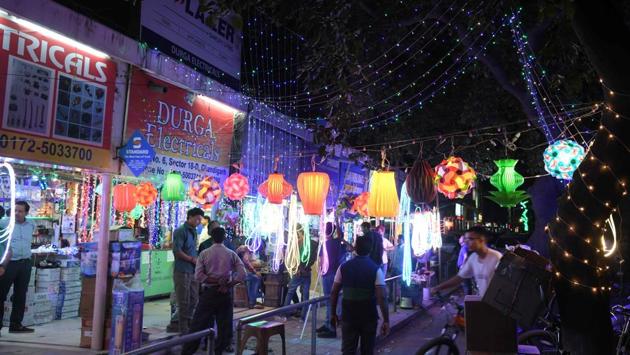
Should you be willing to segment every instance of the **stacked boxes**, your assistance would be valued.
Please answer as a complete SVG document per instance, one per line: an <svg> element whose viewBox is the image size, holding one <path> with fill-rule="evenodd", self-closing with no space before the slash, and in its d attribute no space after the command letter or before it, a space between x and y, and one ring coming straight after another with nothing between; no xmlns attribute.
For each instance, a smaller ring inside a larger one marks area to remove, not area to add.
<svg viewBox="0 0 630 355"><path fill-rule="evenodd" d="M52 319L51 303L48 297L48 292L36 292L37 288L36 287L36 268L32 268L29 284L26 295L24 317L22 323L25 326L31 326L37 324L43 324L51 321ZM12 310L13 290L12 286L9 291L4 306L4 317L2 321L4 326L9 326L10 320L10 315ZM43 276L41 280L48 280L47 276ZM54 271L51 276L54 280ZM45 283L49 281L41 281ZM46 285L46 290L48 289Z"/></svg>
<svg viewBox="0 0 630 355"><path fill-rule="evenodd" d="M122 354L131 350L139 348L142 344L143 305L144 301L144 290L135 291L127 290L122 291L116 290L113 293L112 320L111 329L110 354Z"/></svg>
<svg viewBox="0 0 630 355"><path fill-rule="evenodd" d="M91 346L92 330L92 322L94 306L96 277L81 276L81 286L79 306L79 313L82 319L81 339L80 346L88 348ZM112 296L113 280L109 277L106 292L106 303L105 316L105 332L103 340L104 344L103 345L104 349L109 349L109 344L111 336L111 328Z"/></svg>
<svg viewBox="0 0 630 355"><path fill-rule="evenodd" d="M66 268L61 268L60 281L60 291L56 306L55 315L55 319L64 319L78 316L79 305L81 296L81 278L80 267L68 267Z"/></svg>
<svg viewBox="0 0 630 355"><path fill-rule="evenodd" d="M42 305L36 318L38 319L37 324L41 324L49 322L53 319L55 319L55 308L59 299L60 285L60 268L38 268L36 272L35 290ZM44 306L46 299L48 307Z"/></svg>

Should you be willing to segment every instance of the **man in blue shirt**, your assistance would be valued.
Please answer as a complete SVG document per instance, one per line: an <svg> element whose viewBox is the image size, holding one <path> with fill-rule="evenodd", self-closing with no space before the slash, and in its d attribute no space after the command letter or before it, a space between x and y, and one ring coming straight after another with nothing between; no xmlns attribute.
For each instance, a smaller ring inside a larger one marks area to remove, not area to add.
<svg viewBox="0 0 630 355"><path fill-rule="evenodd" d="M337 307L339 293L343 288L342 313L342 354L347 355L355 355L360 344L361 354L373 354L374 350L378 319L377 303L380 309L383 320L381 331L385 336L389 331L389 317L387 305L385 301L385 284L383 271L369 257L373 242L371 238L364 236L356 237L355 249L357 256L343 264L337 269L331 294L331 301L333 310ZM333 327L337 327L337 315L333 314L330 319Z"/></svg>
<svg viewBox="0 0 630 355"><path fill-rule="evenodd" d="M33 329L23 326L22 322L24 315L27 291L30 280L32 264L31 257L31 243L35 229L35 225L31 222L26 220L30 207L28 203L24 201L17 201L13 212L15 219L15 226L11 237L9 253L10 261L4 265L0 265L0 306L0 320L2 320L4 315L4 302L12 284L14 289L12 300L12 309L10 320L9 333L32 333ZM0 229L3 230L7 228L8 220L3 220L0 224ZM0 322L0 330L2 325Z"/></svg>
<svg viewBox="0 0 630 355"><path fill-rule="evenodd" d="M200 224L204 214L203 210L199 208L192 208L187 213L187 221L173 232L173 252L175 259L173 277L176 299L177 309L179 317L179 329L181 334L187 334L198 299L199 290L198 283L194 279L195 266L197 259L197 236L196 227Z"/></svg>

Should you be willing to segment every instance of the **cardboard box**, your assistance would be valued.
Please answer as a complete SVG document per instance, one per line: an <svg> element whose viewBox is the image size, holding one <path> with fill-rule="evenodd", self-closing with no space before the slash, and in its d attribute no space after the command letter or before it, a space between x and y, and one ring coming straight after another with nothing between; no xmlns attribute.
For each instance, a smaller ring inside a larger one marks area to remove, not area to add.
<svg viewBox="0 0 630 355"><path fill-rule="evenodd" d="M63 259L58 261L60 261L60 266L63 268L71 268L78 267L80 271L80 260L76 259Z"/></svg>
<svg viewBox="0 0 630 355"><path fill-rule="evenodd" d="M74 267L72 268L62 268L61 271L60 280L63 281L80 281L81 273L81 269L78 267Z"/></svg>
<svg viewBox="0 0 630 355"><path fill-rule="evenodd" d="M39 280L39 278L36 282L36 288L40 288L40 289L52 287L54 288L58 288L61 284L59 280L47 281Z"/></svg>
<svg viewBox="0 0 630 355"><path fill-rule="evenodd" d="M33 301L34 303L49 302L48 295L47 293L39 292L34 292L33 295Z"/></svg>
<svg viewBox="0 0 630 355"><path fill-rule="evenodd" d="M45 300L45 301L33 304L34 312L35 314L47 312L51 312L52 308L51 303L47 300Z"/></svg>
<svg viewBox="0 0 630 355"><path fill-rule="evenodd" d="M59 281L60 279L60 269L58 268L46 268L48 269L38 268L36 274L36 281Z"/></svg>
<svg viewBox="0 0 630 355"><path fill-rule="evenodd" d="M51 322L54 318L53 317L52 311L49 310L48 312L35 313L34 318L34 324L43 324Z"/></svg>
<svg viewBox="0 0 630 355"><path fill-rule="evenodd" d="M82 318L81 336L80 343L80 347L87 348L91 348L92 328L92 318L88 319ZM105 320L103 342L103 346L105 350L108 350L111 336L111 318L106 318Z"/></svg>
<svg viewBox="0 0 630 355"><path fill-rule="evenodd" d="M71 287L66 287L65 291L64 292L65 294L80 293L81 293L81 289L82 289L80 285L79 286Z"/></svg>
<svg viewBox="0 0 630 355"><path fill-rule="evenodd" d="M111 351L118 353L124 353L139 348L142 344L142 332L143 314L144 294L144 290L132 291L115 291L113 292L112 315L112 328L111 332L112 336L110 343L112 347Z"/></svg>
<svg viewBox="0 0 630 355"><path fill-rule="evenodd" d="M93 307L95 295L95 288L96 278L83 276L82 279L82 283L80 300L80 313L81 317L88 318L92 319L93 311ZM106 316L111 314L112 297L113 279L109 278L108 277L108 281L106 295Z"/></svg>
<svg viewBox="0 0 630 355"><path fill-rule="evenodd" d="M66 293L64 297L64 301L75 300L80 300L81 298L81 293L79 292L75 292L73 293Z"/></svg>
<svg viewBox="0 0 630 355"><path fill-rule="evenodd" d="M140 273L142 245L141 242L136 241L132 242L110 242L110 273L111 277L118 278L128 277Z"/></svg>

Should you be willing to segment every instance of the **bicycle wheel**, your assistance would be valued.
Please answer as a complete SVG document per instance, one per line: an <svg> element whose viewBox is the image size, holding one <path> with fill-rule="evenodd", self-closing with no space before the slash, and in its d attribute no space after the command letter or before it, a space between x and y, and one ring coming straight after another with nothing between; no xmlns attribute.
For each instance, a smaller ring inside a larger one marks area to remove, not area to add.
<svg viewBox="0 0 630 355"><path fill-rule="evenodd" d="M456 345L453 340L447 337L442 336L433 339L423 345L416 353L416 355L459 355L459 351Z"/></svg>
<svg viewBox="0 0 630 355"><path fill-rule="evenodd" d="M555 355L560 354L559 348L559 344L557 342L557 338L555 334L551 332L545 330L539 329L533 329L525 332L519 335L518 340L518 345L529 345L537 347L541 355Z"/></svg>

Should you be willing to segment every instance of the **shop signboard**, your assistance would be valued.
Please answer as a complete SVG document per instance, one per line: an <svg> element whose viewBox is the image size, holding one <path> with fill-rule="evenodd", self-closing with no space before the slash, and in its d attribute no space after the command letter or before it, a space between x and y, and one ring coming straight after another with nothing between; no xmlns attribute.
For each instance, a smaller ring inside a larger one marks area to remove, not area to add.
<svg viewBox="0 0 630 355"><path fill-rule="evenodd" d="M136 130L131 136L127 143L119 152L120 157L122 158L128 168L135 176L139 176L148 166L155 156L155 151L147 141L140 131Z"/></svg>
<svg viewBox="0 0 630 355"><path fill-rule="evenodd" d="M147 178L163 177L170 172L180 173L185 182L211 175L221 181L227 177L235 116L239 111L217 101L191 92L151 76L140 70L135 70L132 74L125 134L128 140L137 131L141 133L151 147L155 150L156 154L146 170L141 175ZM130 168L123 166L123 173L131 174Z"/></svg>
<svg viewBox="0 0 630 355"><path fill-rule="evenodd" d="M96 169L100 171L117 171L117 166L110 151L111 143L112 114L116 76L116 64L106 55L65 37L24 20L0 15L0 75L0 107L2 115L0 122L0 156L76 167Z"/></svg>
<svg viewBox="0 0 630 355"><path fill-rule="evenodd" d="M206 20L207 14L200 10L200 0L184 0L180 1L166 0L142 1L141 18L141 39L150 46L188 65L218 81L236 90L240 89L241 49L242 19L237 15L232 13L215 19L213 24ZM212 1L206 1L207 7Z"/></svg>

